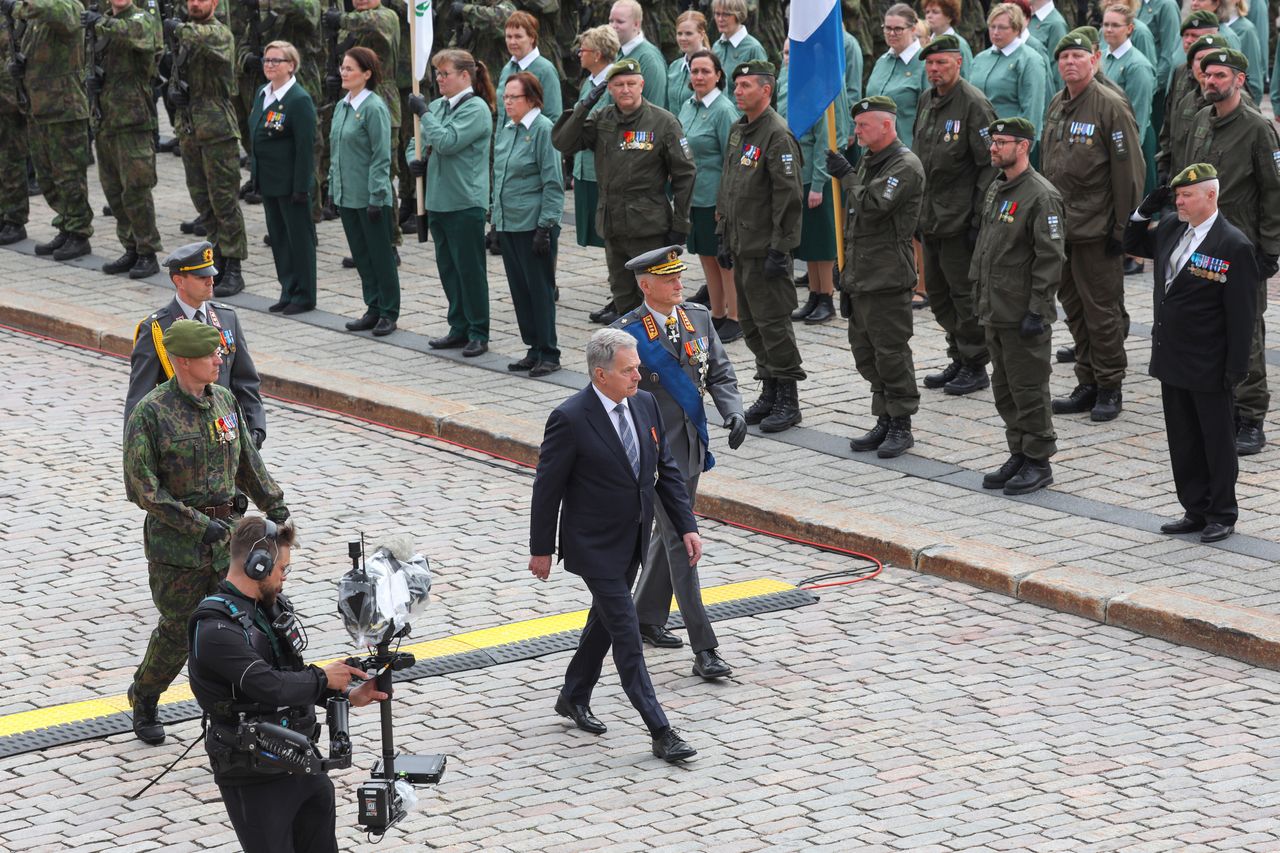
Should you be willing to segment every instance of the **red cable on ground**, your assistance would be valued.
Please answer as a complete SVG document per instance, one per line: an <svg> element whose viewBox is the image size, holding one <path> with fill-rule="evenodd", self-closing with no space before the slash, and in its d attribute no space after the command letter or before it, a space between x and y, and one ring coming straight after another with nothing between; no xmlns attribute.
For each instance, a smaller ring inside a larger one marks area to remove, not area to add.
<svg viewBox="0 0 1280 853"><path fill-rule="evenodd" d="M754 527L746 524L695 512L699 517L767 537L774 538L845 556L863 559L875 565L875 569L870 574L843 581L801 585L801 589L817 589L850 585L875 578L883 571L883 562L869 554ZM386 423L313 403L307 403L279 395L264 392L263 396L292 405L316 410L381 428L435 441L505 461L526 468L535 468L532 464L488 450L478 448L438 436ZM111 351L85 344L65 340L0 323L0 329L50 342L82 349L120 359L127 357Z"/></svg>

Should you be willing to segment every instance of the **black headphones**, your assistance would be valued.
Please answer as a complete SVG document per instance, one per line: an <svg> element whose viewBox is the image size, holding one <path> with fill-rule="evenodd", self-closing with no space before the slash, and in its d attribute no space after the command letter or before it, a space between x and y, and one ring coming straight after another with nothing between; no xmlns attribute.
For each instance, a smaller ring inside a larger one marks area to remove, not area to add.
<svg viewBox="0 0 1280 853"><path fill-rule="evenodd" d="M276 540L278 531L276 523L269 519L262 518L265 528L262 537L256 541L250 549L245 561L244 572L249 579L259 581L267 577L273 569L278 551ZM263 547L263 543L269 543L270 549Z"/></svg>

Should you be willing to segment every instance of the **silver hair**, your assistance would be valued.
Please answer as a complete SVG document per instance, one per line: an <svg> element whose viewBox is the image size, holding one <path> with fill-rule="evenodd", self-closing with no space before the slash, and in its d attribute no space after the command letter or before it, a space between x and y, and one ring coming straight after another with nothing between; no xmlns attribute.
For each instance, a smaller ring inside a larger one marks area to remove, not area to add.
<svg viewBox="0 0 1280 853"><path fill-rule="evenodd" d="M589 340L586 349L587 364L589 376L594 376L594 371L598 368L608 370L612 368L618 352L624 350L635 350L637 346L636 339L626 332L619 329L605 328L595 332Z"/></svg>

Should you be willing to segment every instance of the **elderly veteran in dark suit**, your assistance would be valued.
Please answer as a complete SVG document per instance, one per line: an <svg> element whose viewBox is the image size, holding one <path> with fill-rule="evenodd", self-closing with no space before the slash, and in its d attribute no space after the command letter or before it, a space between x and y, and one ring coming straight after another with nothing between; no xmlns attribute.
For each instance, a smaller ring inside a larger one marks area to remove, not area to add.
<svg viewBox="0 0 1280 853"><path fill-rule="evenodd" d="M652 395L639 389L641 363L634 337L618 329L601 329L593 335L585 349L591 384L558 406L547 419L531 500L529 571L543 581L550 575L553 552L557 550L566 570L582 577L592 596L592 604L554 709L587 733L602 734L607 728L592 714L589 703L610 646L624 690L650 730L654 755L672 763L692 758L697 752L675 732L658 702L644 661L641 637L631 590L642 556L647 552L656 501L660 501L685 545L688 563L695 566L703 551L682 475L670 453L657 402Z"/></svg>
<svg viewBox="0 0 1280 853"><path fill-rule="evenodd" d="M1124 249L1135 256L1154 258L1155 308L1149 373L1160 381L1171 462L1177 494L1186 514L1180 520L1162 525L1161 532L1172 535L1200 531L1200 542L1217 542L1233 534L1238 512L1235 487L1238 472L1233 409L1234 390L1247 374L1260 274L1253 244L1218 211L1219 183L1215 167L1204 162L1188 166L1169 183L1147 196L1126 225ZM1178 217L1165 217L1153 231L1148 222L1168 201L1172 194Z"/></svg>
<svg viewBox="0 0 1280 853"><path fill-rule="evenodd" d="M174 375L172 364L163 344L163 334L175 320L190 319L212 326L218 330L222 338L223 357L217 383L231 390L244 413L246 424L257 447L261 447L266 438L265 415L260 394L260 379L244 338L236 313L231 306L211 301L217 269L214 264L212 243L204 241L183 245L163 260L177 293L171 302L142 321L136 327L131 362L131 370L124 412L125 424L137 403L150 391Z"/></svg>
<svg viewBox="0 0 1280 853"><path fill-rule="evenodd" d="M747 427L735 372L715 329L709 309L699 304L684 302L681 274L688 267L680 258L684 247L672 245L637 256L626 267L634 272L645 302L612 324L636 338L641 364L641 389L654 395L661 414L665 436L676 465L681 471L691 502L695 498L699 475L716 464L710 449L703 395L709 393L729 432L729 448L738 449L747 435ZM697 568L689 564L682 538L661 505L655 507L656 534L651 540L635 594L635 604L643 640L662 648L680 648L682 640L665 628L674 591L694 654L693 674L708 680L730 676L731 668L717 653L718 641L703 606Z"/></svg>

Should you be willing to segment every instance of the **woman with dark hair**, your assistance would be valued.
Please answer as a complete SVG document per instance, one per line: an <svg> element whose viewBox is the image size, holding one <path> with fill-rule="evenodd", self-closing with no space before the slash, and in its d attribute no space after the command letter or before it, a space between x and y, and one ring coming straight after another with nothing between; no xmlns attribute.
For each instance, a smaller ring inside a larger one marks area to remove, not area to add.
<svg viewBox="0 0 1280 853"><path fill-rule="evenodd" d="M414 160L409 167L415 177L425 175L428 189L426 206L442 286L448 301L448 333L427 343L433 349L462 348L463 357L476 357L488 351L489 331L488 287L485 250L485 221L490 202L490 160L494 115L494 90L486 66L465 50L447 49L436 53L431 59L440 96L429 105L421 95L410 96L409 103L421 120L422 141L431 154L427 160Z"/></svg>
<svg viewBox="0 0 1280 853"><path fill-rule="evenodd" d="M926 86L923 63L919 56L921 46L916 34L917 16L913 9L904 3L895 3L884 14L883 31L888 50L877 59L867 83L864 95L868 97L878 95L889 97L897 103L896 130L902 144L909 147L912 141L913 128L920 95Z"/></svg>
<svg viewBox="0 0 1280 853"><path fill-rule="evenodd" d="M346 95L334 107L330 133L329 191L338 210L361 282L367 313L345 325L351 331L372 330L373 335L384 336L395 330L400 307L400 290L391 234L393 192L390 179L391 139L391 116L386 102L375 92L384 75L375 52L365 47L353 47L345 53L339 71Z"/></svg>
<svg viewBox="0 0 1280 853"><path fill-rule="evenodd" d="M561 369L555 322L555 262L564 198L561 156L551 142L552 122L542 113L543 89L537 77L524 70L509 76L503 92L506 120L495 136L492 201L492 221L498 240L522 340L527 348L524 358L507 365L510 372L528 371L531 377L544 376Z"/></svg>

